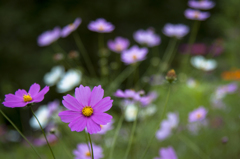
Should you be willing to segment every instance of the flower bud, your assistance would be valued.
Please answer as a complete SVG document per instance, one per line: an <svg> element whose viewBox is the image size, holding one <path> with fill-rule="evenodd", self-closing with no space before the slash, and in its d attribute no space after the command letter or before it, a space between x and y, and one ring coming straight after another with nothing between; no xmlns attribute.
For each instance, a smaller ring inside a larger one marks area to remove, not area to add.
<svg viewBox="0 0 240 159"><path fill-rule="evenodd" d="M172 83L172 82L177 80L177 76L174 69L172 69L169 71L168 72L166 76L166 80L170 83Z"/></svg>

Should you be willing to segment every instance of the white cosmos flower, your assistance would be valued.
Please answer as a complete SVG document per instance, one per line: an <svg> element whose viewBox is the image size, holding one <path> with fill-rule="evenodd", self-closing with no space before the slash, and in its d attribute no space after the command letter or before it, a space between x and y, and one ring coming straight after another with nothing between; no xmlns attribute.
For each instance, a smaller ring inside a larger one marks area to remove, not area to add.
<svg viewBox="0 0 240 159"><path fill-rule="evenodd" d="M57 84L57 91L58 93L62 93L72 90L72 89L80 84L82 78L82 74L79 70L73 69L69 69L65 75L63 77Z"/></svg>
<svg viewBox="0 0 240 159"><path fill-rule="evenodd" d="M125 113L125 120L129 122L131 122L135 120L136 120L137 116L137 113L138 109L136 105L132 104L130 106L129 104L126 108Z"/></svg>
<svg viewBox="0 0 240 159"><path fill-rule="evenodd" d="M150 105L145 108L141 108L141 110L139 112L139 117L142 119L147 118L145 117L151 116L156 113L157 109L156 105L150 104L152 105Z"/></svg>
<svg viewBox="0 0 240 159"><path fill-rule="evenodd" d="M62 66L56 66L52 68L50 72L46 73L44 76L44 83L49 86L52 86L57 83L60 78L61 78L64 73L64 67Z"/></svg>
<svg viewBox="0 0 240 159"><path fill-rule="evenodd" d="M214 70L217 66L217 62L214 60L213 59L209 60L206 59L202 56L195 56L191 58L191 63L195 68L200 69L205 71L209 71Z"/></svg>
<svg viewBox="0 0 240 159"><path fill-rule="evenodd" d="M46 127L48 122L50 118L49 114L49 110L47 106L46 105L42 105L44 106L39 107L35 114L38 119L40 122L43 128L45 128ZM33 115L29 122L31 127L35 129L40 129L39 125L37 121L34 117Z"/></svg>
<svg viewBox="0 0 240 159"><path fill-rule="evenodd" d="M177 113L169 113L167 114L168 118L167 120L168 122L170 127L172 128L176 128L177 127L179 122L179 118Z"/></svg>

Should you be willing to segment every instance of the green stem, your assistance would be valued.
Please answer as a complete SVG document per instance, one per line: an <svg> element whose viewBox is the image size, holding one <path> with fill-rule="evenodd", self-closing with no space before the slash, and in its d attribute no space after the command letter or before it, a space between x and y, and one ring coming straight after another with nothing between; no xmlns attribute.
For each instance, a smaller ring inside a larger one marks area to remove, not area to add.
<svg viewBox="0 0 240 159"><path fill-rule="evenodd" d="M164 59L162 60L167 63L168 63L172 55L177 42L177 38L173 37L170 41L169 44L169 48L167 52L165 52L166 55Z"/></svg>
<svg viewBox="0 0 240 159"><path fill-rule="evenodd" d="M55 157L50 145L48 141L44 131L38 119L32 109L32 106L29 106L31 111L33 115L37 121L41 129L46 141L49 148L54 159L55 159Z"/></svg>
<svg viewBox="0 0 240 159"><path fill-rule="evenodd" d="M33 149L40 159L41 159L41 157L37 151L34 147L29 141L21 132L13 122L8 118L4 112L0 109L0 113L7 119L10 124L11 122L11 124L19 133L26 141L31 147Z"/></svg>
<svg viewBox="0 0 240 159"><path fill-rule="evenodd" d="M158 123L155 129L154 133L150 139L150 140L145 150L144 151L144 152L141 158L142 159L144 158L153 140L155 136L156 131L159 129L159 123ZM168 91L168 92L165 103L164 108L164 109L160 118L159 122L161 123L165 115L166 110L169 97L171 88L171 86L170 84Z"/></svg>
<svg viewBox="0 0 240 159"><path fill-rule="evenodd" d="M122 114L118 122L118 123L114 136L112 143L112 145L110 151L109 159L112 159L113 154L115 146L116 140L118 136L119 132L123 122L124 117L124 113L122 113Z"/></svg>
<svg viewBox="0 0 240 159"><path fill-rule="evenodd" d="M88 133L84 130L86 142L88 147L89 153L91 150L89 146L89 142L90 143L88 139Z"/></svg>
<svg viewBox="0 0 240 159"><path fill-rule="evenodd" d="M94 156L92 143L90 134L88 132L88 135L91 147L91 158L94 159Z"/></svg>
<svg viewBox="0 0 240 159"><path fill-rule="evenodd" d="M75 31L73 35L74 37L74 39L79 50L83 56L84 60L86 63L88 69L92 75L96 77L96 73L94 69L93 63L91 61L89 57L89 55L86 50L79 36Z"/></svg>
<svg viewBox="0 0 240 159"><path fill-rule="evenodd" d="M105 70L103 70L105 65L104 65L102 61L104 60L104 55L105 57L103 50L104 52L104 34L103 33L99 33L98 40L98 46L100 58L100 67L101 77L103 81L104 71Z"/></svg>

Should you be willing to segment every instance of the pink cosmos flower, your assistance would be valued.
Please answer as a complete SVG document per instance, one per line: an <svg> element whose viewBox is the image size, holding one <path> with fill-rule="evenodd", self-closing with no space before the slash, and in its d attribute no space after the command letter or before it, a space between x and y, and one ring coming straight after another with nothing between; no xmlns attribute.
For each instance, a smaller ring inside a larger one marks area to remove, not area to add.
<svg viewBox="0 0 240 159"><path fill-rule="evenodd" d="M81 18L76 18L74 22L73 23L66 26L62 29L61 34L62 37L66 37L72 32L76 30L81 23L82 22Z"/></svg>
<svg viewBox="0 0 240 159"><path fill-rule="evenodd" d="M129 44L129 40L125 38L121 37L116 37L114 41L113 40L109 40L107 44L108 44L108 48L114 52L120 53L128 48Z"/></svg>
<svg viewBox="0 0 240 159"><path fill-rule="evenodd" d="M136 91L129 89L125 89L127 90L123 91L119 89L115 92L114 96L122 98L131 99L136 100L134 101L139 101L141 97L140 96L141 94L145 94L144 93L143 91L135 92Z"/></svg>
<svg viewBox="0 0 240 159"><path fill-rule="evenodd" d="M187 35L189 31L189 27L185 25L181 24L174 25L169 23L165 25L163 29L163 33L167 36L171 37L175 37L179 39L180 39L186 35L186 33Z"/></svg>
<svg viewBox="0 0 240 159"><path fill-rule="evenodd" d="M152 91L154 92L150 92L145 96L141 97L140 101L143 106L147 106L153 102L158 96L157 92Z"/></svg>
<svg viewBox="0 0 240 159"><path fill-rule="evenodd" d="M36 83L34 83L30 88L28 92L23 89L19 89L14 93L16 94L9 94L5 95L5 99L3 103L2 103L4 106L13 108L16 107L23 107L27 105L28 104L32 103L36 103L40 102L44 99L44 95L49 91L49 87L47 86L45 86L40 92L40 85Z"/></svg>
<svg viewBox="0 0 240 159"><path fill-rule="evenodd" d="M75 159L91 159L91 150L89 150L89 147L91 147L89 143L89 145L85 144L78 144L77 147L78 148L74 150L73 153L75 155ZM93 143L92 142L93 149L94 159L100 159L104 157L103 155L103 151L101 147L96 145Z"/></svg>
<svg viewBox="0 0 240 159"><path fill-rule="evenodd" d="M49 45L55 41L58 40L61 34L61 29L58 27L56 27L52 30L50 30L46 31L39 36L37 42L38 40L38 45L41 46L45 46Z"/></svg>
<svg viewBox="0 0 240 159"><path fill-rule="evenodd" d="M124 63L128 65L129 64L136 63L136 62L145 60L146 56L148 52L148 49L146 48L140 48L136 45L133 46L128 50L123 51L121 55L121 59Z"/></svg>
<svg viewBox="0 0 240 159"><path fill-rule="evenodd" d="M186 10L185 10L184 14L187 19L196 20L202 21L207 19L210 15L210 13L208 12L202 12L198 10L188 9Z"/></svg>
<svg viewBox="0 0 240 159"><path fill-rule="evenodd" d="M156 157L153 159L178 159L178 158L174 150L170 145L169 147L165 148L161 148L159 151L159 153L160 157Z"/></svg>
<svg viewBox="0 0 240 159"><path fill-rule="evenodd" d="M156 46L160 44L161 40L160 36L154 33L154 30L151 28L147 29L146 31L141 29L141 30L136 31L133 36L135 40L136 41L140 44L145 44L150 47Z"/></svg>
<svg viewBox="0 0 240 159"><path fill-rule="evenodd" d="M75 89L75 98L69 94L63 97L64 100L62 102L65 107L70 110L63 111L59 113L59 116L63 122L68 123L69 123L69 127L71 128L71 131L75 131L79 132L85 130L83 129L87 128L87 131L91 134L99 132L101 130L101 126L99 125L105 125L110 122L111 122L112 116L105 113L104 112L108 110L112 107L112 105L113 99L112 101L110 97L107 97L103 98L104 92L100 84L97 88L96 85L91 92L91 90L88 86L84 87L85 86L81 85Z"/></svg>
<svg viewBox="0 0 240 159"><path fill-rule="evenodd" d="M105 19L101 18L100 18L95 21L91 21L88 26L88 29L95 32L103 33L107 33L112 32L115 28L115 26L111 24L112 23L106 21Z"/></svg>
<svg viewBox="0 0 240 159"><path fill-rule="evenodd" d="M213 8L215 5L215 3L211 1L207 0L195 1L197 0L190 0L188 3L189 7L196 9L208 10L209 9Z"/></svg>
<svg viewBox="0 0 240 159"><path fill-rule="evenodd" d="M190 122L203 121L201 120L205 119L206 115L207 115L207 111L204 107L200 106L200 107L189 113L189 116L188 121Z"/></svg>
<svg viewBox="0 0 240 159"><path fill-rule="evenodd" d="M113 129L113 126L112 126L114 122L113 119L112 121L105 125L100 125L101 127L101 131L100 131L97 133L102 135L107 133L106 132Z"/></svg>

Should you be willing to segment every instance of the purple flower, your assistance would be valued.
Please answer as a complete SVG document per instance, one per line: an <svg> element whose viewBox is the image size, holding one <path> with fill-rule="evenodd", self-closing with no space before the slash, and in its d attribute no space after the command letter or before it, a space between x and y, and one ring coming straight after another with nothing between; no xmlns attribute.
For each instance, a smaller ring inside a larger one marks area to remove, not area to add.
<svg viewBox="0 0 240 159"><path fill-rule="evenodd" d="M74 22L73 23L66 26L62 29L61 34L62 37L66 37L72 32L76 30L81 23L82 22L81 18L76 18Z"/></svg>
<svg viewBox="0 0 240 159"><path fill-rule="evenodd" d="M38 45L41 46L45 46L49 45L53 42L57 40L58 40L61 35L61 29L58 27L56 27L52 30L50 30L46 31L39 36L37 42L38 40Z"/></svg>
<svg viewBox="0 0 240 159"><path fill-rule="evenodd" d="M189 27L185 25L181 24L174 25L169 23L165 25L163 29L163 33L167 36L172 37L176 37L176 38L180 39L186 35L189 31Z"/></svg>
<svg viewBox="0 0 240 159"><path fill-rule="evenodd" d="M146 48L139 48L139 47L135 45L133 46L128 50L123 51L121 55L121 57L122 61L126 64L129 64L136 63L136 62L145 60L146 56L147 52L148 54L148 49Z"/></svg>
<svg viewBox="0 0 240 159"><path fill-rule="evenodd" d="M71 131L75 131L79 132L85 130L83 129L87 128L87 131L91 134L99 132L101 129L100 125L105 125L110 122L111 122L112 116L105 113L104 112L108 110L112 107L112 105L113 99L112 101L110 97L107 97L103 98L104 94L104 90L102 89L100 84L97 88L96 85L91 92L91 90L88 86L84 87L85 86L81 85L75 89L75 98L69 94L63 97L64 100L62 102L63 104L68 110L60 112L59 115L62 121L69 124L70 129L71 127Z"/></svg>
<svg viewBox="0 0 240 159"><path fill-rule="evenodd" d="M13 108L16 107L23 107L27 105L28 104L32 103L36 103L40 102L44 99L44 95L49 91L49 87L47 86L45 86L40 92L40 85L36 83L34 83L30 88L28 92L26 90L22 89L18 89L15 93L16 94L9 94L5 95L5 99L3 103L2 103L4 106Z"/></svg>
<svg viewBox="0 0 240 159"><path fill-rule="evenodd" d="M150 92L145 96L141 97L140 101L143 106L146 106L152 103L158 96L157 92L152 91L154 92Z"/></svg>
<svg viewBox="0 0 240 159"><path fill-rule="evenodd" d="M38 138L34 140L33 139L33 144L36 146L42 146L47 144L47 143L44 137L39 137L41 138ZM51 144L55 143L57 141L57 137L56 136L52 134L48 134L47 137L48 142Z"/></svg>
<svg viewBox="0 0 240 159"><path fill-rule="evenodd" d="M115 92L114 96L122 98L127 98L125 99L129 98L127 99L132 99L136 101L139 101L140 99L140 95L142 92L143 91L135 92L136 91L129 89L125 89L127 90L123 91L119 89Z"/></svg>
<svg viewBox="0 0 240 159"><path fill-rule="evenodd" d="M88 26L88 29L95 32L103 33L107 33L112 32L115 28L115 26L111 24L112 23L106 21L105 19L101 18L100 18L95 21L91 21Z"/></svg>
<svg viewBox="0 0 240 159"><path fill-rule="evenodd" d="M196 9L208 10L209 9L213 8L215 5L215 3L211 1L207 0L195 1L197 0L190 0L188 3L189 7Z"/></svg>
<svg viewBox="0 0 240 159"><path fill-rule="evenodd" d="M160 44L161 40L160 36L154 33L153 29L150 28L146 30L147 31L141 29L141 30L136 31L133 36L136 42L138 42L140 44L144 44L150 47L156 46Z"/></svg>
<svg viewBox="0 0 240 159"><path fill-rule="evenodd" d="M159 151L159 153L160 157L156 157L153 159L178 159L178 158L174 150L170 145L169 147L165 148L161 148Z"/></svg>
<svg viewBox="0 0 240 159"><path fill-rule="evenodd" d="M89 143L89 145L85 144L78 144L77 147L78 148L74 150L73 153L75 155L75 159L91 159L91 148L89 151L89 147L91 147ZM94 159L100 159L104 157L103 155L103 151L101 147L96 145L93 143L92 142L93 149Z"/></svg>
<svg viewBox="0 0 240 159"><path fill-rule="evenodd" d="M185 16L187 19L196 20L202 21L206 19L210 16L210 13L208 12L202 12L198 10L188 9L187 10L186 9L184 13L185 15Z"/></svg>
<svg viewBox="0 0 240 159"><path fill-rule="evenodd" d="M206 116L208 111L203 107L201 105L200 107L189 113L189 116L188 120L191 124L191 122L202 121L204 119L205 119Z"/></svg>
<svg viewBox="0 0 240 159"><path fill-rule="evenodd" d="M101 127L101 131L100 131L97 133L102 135L107 133L106 132L113 129L113 126L112 126L114 122L113 119L112 121L105 125L100 125Z"/></svg>
<svg viewBox="0 0 240 159"><path fill-rule="evenodd" d="M129 44L129 40L125 38L120 37L116 37L115 40L116 41L110 40L109 40L107 44L108 44L108 48L114 52L120 53L128 48Z"/></svg>

